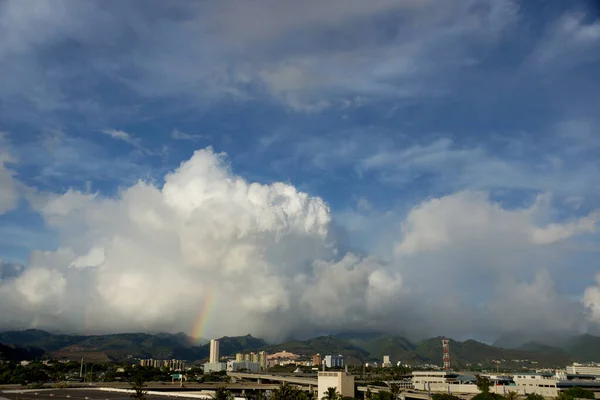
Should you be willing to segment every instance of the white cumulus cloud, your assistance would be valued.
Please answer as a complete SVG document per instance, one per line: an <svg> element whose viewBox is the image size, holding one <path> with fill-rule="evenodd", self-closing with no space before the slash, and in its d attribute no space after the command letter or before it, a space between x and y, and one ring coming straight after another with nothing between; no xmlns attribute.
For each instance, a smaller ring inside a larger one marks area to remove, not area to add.
<svg viewBox="0 0 600 400"><path fill-rule="evenodd" d="M555 251L548 245L593 232L595 214L570 222L540 223L548 218L544 199L540 199L528 208L512 210L495 203L485 193L463 192L428 200L412 208L401 223L397 222L395 236L381 242L395 248L395 255L387 257L346 251L332 229L332 215L326 202L283 183L262 184L245 180L231 171L226 156L209 148L200 150L165 177L163 187L140 181L111 197L72 191L51 195L33 205L58 236L60 244L55 251L33 251L26 267L0 281L0 314L8 316L0 322L0 329L31 326L82 332L129 331L185 331L191 334L208 306L212 307L204 335L211 336L253 333L273 340L294 336L349 329L383 330L414 335L482 333L486 335L514 330L586 331L596 325L586 317L586 309L598 305L594 287L587 290L585 305L560 294L553 279ZM556 310L569 313L570 318L557 318Z"/></svg>

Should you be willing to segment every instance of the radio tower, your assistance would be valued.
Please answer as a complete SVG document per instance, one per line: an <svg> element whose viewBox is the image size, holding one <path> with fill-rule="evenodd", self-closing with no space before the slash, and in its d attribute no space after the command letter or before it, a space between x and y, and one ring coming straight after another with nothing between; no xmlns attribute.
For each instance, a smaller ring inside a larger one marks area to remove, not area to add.
<svg viewBox="0 0 600 400"><path fill-rule="evenodd" d="M450 357L449 344L449 340L444 338L443 340L442 338L443 354L443 370L448 371L450 370Z"/></svg>

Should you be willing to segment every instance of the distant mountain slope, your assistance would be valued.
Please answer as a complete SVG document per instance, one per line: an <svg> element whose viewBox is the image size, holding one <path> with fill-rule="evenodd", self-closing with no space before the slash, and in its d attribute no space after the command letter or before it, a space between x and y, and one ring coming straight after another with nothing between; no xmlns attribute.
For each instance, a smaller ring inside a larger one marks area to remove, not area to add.
<svg viewBox="0 0 600 400"><path fill-rule="evenodd" d="M600 337L587 334L573 338L564 345L564 350L576 360L586 362L593 361L597 362L600 361Z"/></svg>
<svg viewBox="0 0 600 400"><path fill-rule="evenodd" d="M87 355L95 359L123 360L129 357L142 358L169 359L175 358L191 361L201 360L209 356L209 345L195 346L194 340L183 333L174 334L164 333L155 334L137 333L126 333L88 336L78 335L53 334L40 330L31 329L22 331L12 331L0 333L0 342L18 346L34 346L57 356L71 358L81 358ZM225 356L248 349L256 349L264 347L268 344L263 340L248 335L239 337L225 337L220 339L220 353Z"/></svg>
<svg viewBox="0 0 600 400"><path fill-rule="evenodd" d="M0 332L0 342L20 346L32 346L44 349L45 350L57 350L77 343L86 338L86 336L55 334L49 333L45 331L36 329L27 329L29 330Z"/></svg>
<svg viewBox="0 0 600 400"><path fill-rule="evenodd" d="M87 336L77 335L52 334L44 331L33 330L0 332L0 341L12 348L30 346L42 351L67 357L80 358L85 355L121 360L131 357L163 359L173 358L194 361L205 360L209 354L209 343L197 347L192 339L182 333L175 334L163 333L158 334L132 333ZM267 344L264 340L250 335L220 338L220 352L222 356L232 356L239 352L266 350L271 353L284 349L307 357L316 354L343 354L348 364L358 364L364 362L381 361L384 355L389 355L393 362L401 361L410 364L430 363L440 365L442 354L441 338L433 338L415 343L401 336L390 336L379 333L345 333L336 335L322 336L302 341L296 340L274 345ZM525 341L515 348L503 348L489 345L473 340L462 342L451 340L450 349L453 366L457 368L472 364L495 365L494 360L500 360L503 366L562 367L572 361L600 361L600 337L584 335L572 338L559 348L537 341ZM12 350L8 349L9 354L20 354Z"/></svg>
<svg viewBox="0 0 600 400"><path fill-rule="evenodd" d="M531 362L550 367L563 367L570 362L570 357L566 353L561 351L557 353L542 351L528 351L512 349L506 349L488 345L474 340L469 340L461 342L450 340L450 345L451 359L454 366L463 366L476 363L486 365L490 365L494 364L494 360L500 361L502 365L508 366L513 365L523 365L522 360L527 360ZM442 354L442 349L441 338L433 338L422 342L418 345L416 351L419 357L433 362L439 365Z"/></svg>
<svg viewBox="0 0 600 400"><path fill-rule="evenodd" d="M45 352L41 349L33 347L24 347L13 345L8 345L0 343L0 360L9 361L34 360L39 358L43 356Z"/></svg>
<svg viewBox="0 0 600 400"><path fill-rule="evenodd" d="M266 341L260 338L256 338L250 335L245 336L231 337L223 337L219 339L219 348L221 356L227 356L234 355L238 352L242 352L252 350L260 350L268 345ZM200 347L205 351L207 358L210 350L210 343Z"/></svg>
<svg viewBox="0 0 600 400"><path fill-rule="evenodd" d="M375 338L364 345L364 349L368 351L369 355L373 358L381 361L384 355L389 355L394 362L401 361L404 363L420 363L424 361L416 352L416 345L404 337L396 336L383 336L381 337Z"/></svg>
<svg viewBox="0 0 600 400"><path fill-rule="evenodd" d="M561 337L546 337L542 339L530 340L525 340L523 336L514 335L504 336L494 343L495 346L499 346L548 354L552 353L557 354L559 353L570 356L573 360L583 362L596 361L600 361L600 337L587 334L569 338ZM509 347L509 345L514 345L514 347Z"/></svg>
<svg viewBox="0 0 600 400"><path fill-rule="evenodd" d="M319 353L324 356L328 354L335 355L341 354L348 358L347 363L357 364L362 360L371 358L368 351L353 344L350 340L334 336L322 336L304 341L291 341L276 345L268 346L263 349L271 353L284 350L306 356L312 355Z"/></svg>
<svg viewBox="0 0 600 400"><path fill-rule="evenodd" d="M548 345L534 341L530 341L516 348L516 350L541 353L548 354L553 354L557 355L560 354L566 357L570 356L564 349L557 347Z"/></svg>

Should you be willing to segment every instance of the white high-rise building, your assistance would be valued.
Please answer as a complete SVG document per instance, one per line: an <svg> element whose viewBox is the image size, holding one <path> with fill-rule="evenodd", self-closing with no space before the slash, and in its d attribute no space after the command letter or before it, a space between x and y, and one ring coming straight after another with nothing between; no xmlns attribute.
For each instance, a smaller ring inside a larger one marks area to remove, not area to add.
<svg viewBox="0 0 600 400"><path fill-rule="evenodd" d="M326 355L324 358L324 362L327 368L338 367L343 367L343 356L341 355Z"/></svg>
<svg viewBox="0 0 600 400"><path fill-rule="evenodd" d="M384 355L383 358L382 367L384 368L388 368L392 366L391 360L389 355Z"/></svg>
<svg viewBox="0 0 600 400"><path fill-rule="evenodd" d="M210 350L209 363L218 363L219 361L219 341L214 339L213 338L210 342Z"/></svg>

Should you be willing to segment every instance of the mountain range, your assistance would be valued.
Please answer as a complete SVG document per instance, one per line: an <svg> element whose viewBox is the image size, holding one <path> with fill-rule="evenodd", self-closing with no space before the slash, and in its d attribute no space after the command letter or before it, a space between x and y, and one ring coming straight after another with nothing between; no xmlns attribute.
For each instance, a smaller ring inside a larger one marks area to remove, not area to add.
<svg viewBox="0 0 600 400"><path fill-rule="evenodd" d="M209 356L209 344L197 345L197 341L182 333L172 334L123 333L92 336L55 334L40 330L30 329L22 331L0 332L0 359L37 358L44 356L76 359L83 358L96 361L118 361L135 358L180 359L191 361L202 361ZM394 362L401 361L405 364L441 364L442 351L441 336L416 342L400 336L394 336L377 333L360 334L352 333L343 333L304 340L296 340L273 345L251 335L220 338L220 355L231 356L238 352L258 351L263 350L271 353L282 350L293 352L307 357L316 354L343 354L347 364L359 364L363 362L381 361L383 355L389 355ZM511 368L563 367L570 362L600 361L600 336L582 335L566 339L555 345L533 341L522 341L509 346L490 345L473 340L459 341L450 340L450 350L453 367L462 368L478 365Z"/></svg>

